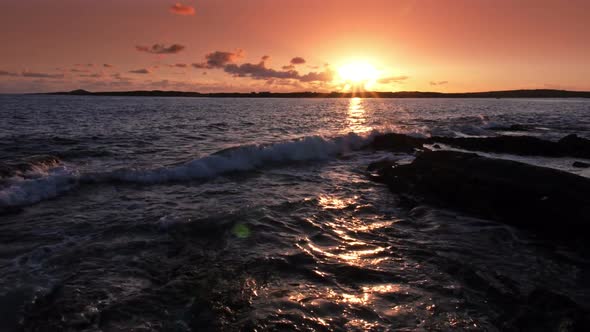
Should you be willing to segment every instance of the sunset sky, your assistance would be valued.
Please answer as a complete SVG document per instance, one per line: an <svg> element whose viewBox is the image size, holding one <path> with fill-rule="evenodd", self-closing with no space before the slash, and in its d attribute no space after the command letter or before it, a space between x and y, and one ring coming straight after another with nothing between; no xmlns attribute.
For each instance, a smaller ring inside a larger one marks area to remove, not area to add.
<svg viewBox="0 0 590 332"><path fill-rule="evenodd" d="M0 93L60 91L82 88L93 91L148 89L195 91L342 91L361 81L369 90L382 91L414 90L451 92L535 88L590 90L590 1L476 0L186 0L180 2L162 0L0 0ZM374 72L366 77L348 76L349 71Z"/></svg>

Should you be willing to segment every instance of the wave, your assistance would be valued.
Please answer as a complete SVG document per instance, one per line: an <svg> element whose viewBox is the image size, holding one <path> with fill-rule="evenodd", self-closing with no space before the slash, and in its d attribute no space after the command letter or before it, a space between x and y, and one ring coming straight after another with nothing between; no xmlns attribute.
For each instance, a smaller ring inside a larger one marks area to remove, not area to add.
<svg viewBox="0 0 590 332"><path fill-rule="evenodd" d="M202 158L196 159L179 165L150 169L122 169L110 172L79 174L76 171L63 166L37 170L36 176L23 177L19 176L11 179L9 184L0 190L0 208L29 205L43 200L52 198L71 190L81 184L86 184L116 182L150 184L192 180L201 180L213 178L220 175L233 172L241 172L288 163L328 160L336 157L362 148L371 142L379 132L373 132L367 135L363 136L352 133L342 136L333 138L327 138L320 136L311 136L292 141L266 145L247 145L223 150Z"/></svg>
<svg viewBox="0 0 590 332"><path fill-rule="evenodd" d="M78 178L76 171L65 166L45 167L40 166L21 175L14 176L4 181L3 186L0 190L0 208L20 206L33 204L43 200L52 198L69 191L77 186Z"/></svg>

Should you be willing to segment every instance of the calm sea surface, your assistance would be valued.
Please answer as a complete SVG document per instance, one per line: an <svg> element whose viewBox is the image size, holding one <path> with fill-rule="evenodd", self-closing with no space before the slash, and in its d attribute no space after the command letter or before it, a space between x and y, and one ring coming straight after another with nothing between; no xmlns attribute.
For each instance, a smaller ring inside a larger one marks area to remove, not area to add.
<svg viewBox="0 0 590 332"><path fill-rule="evenodd" d="M564 296L585 308L590 309L590 261L587 257L508 226L426 206L408 210L398 205L396 197L383 186L368 180L366 165L383 157L411 159L411 155L392 155L363 148L375 133L392 131L424 136L497 136L494 127L521 124L532 128L525 132L504 132L556 140L572 132L590 139L590 100L571 99L242 99L27 96L0 96L0 162L6 171L0 174L0 208L15 210L0 216L0 325L9 331L23 327L33 330L144 331L237 330L476 330L503 331L511 316L523 308L531 291L549 291ZM590 177L590 171L571 167L572 159L491 155L569 171Z"/></svg>

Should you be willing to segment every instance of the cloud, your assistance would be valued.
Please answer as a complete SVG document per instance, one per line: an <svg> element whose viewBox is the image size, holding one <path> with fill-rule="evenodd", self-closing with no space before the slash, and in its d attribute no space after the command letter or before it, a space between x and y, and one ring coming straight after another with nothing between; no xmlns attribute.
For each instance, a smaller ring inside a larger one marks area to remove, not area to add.
<svg viewBox="0 0 590 332"><path fill-rule="evenodd" d="M134 70L129 71L129 73L140 74L149 74L152 72L148 69L144 68L140 69Z"/></svg>
<svg viewBox="0 0 590 332"><path fill-rule="evenodd" d="M377 80L378 83L383 84L401 83L410 78L407 76L393 76L389 77L385 77Z"/></svg>
<svg viewBox="0 0 590 332"><path fill-rule="evenodd" d="M74 68L70 70L71 72L76 73L86 73L90 71L86 69L78 69Z"/></svg>
<svg viewBox="0 0 590 332"><path fill-rule="evenodd" d="M332 81L334 76L334 72L329 68L326 68L326 70L322 72L310 72L300 77L299 80L303 82L327 82Z"/></svg>
<svg viewBox="0 0 590 332"><path fill-rule="evenodd" d="M440 85L444 85L450 83L447 81L432 81L431 80L430 85L435 86Z"/></svg>
<svg viewBox="0 0 590 332"><path fill-rule="evenodd" d="M224 71L235 76L240 77L250 77L256 79L281 78L282 79L297 79L299 76L297 71L292 70L280 71L270 68L266 67L264 62L261 62L257 64L248 63L244 63L240 65L233 64L229 64L225 66Z"/></svg>
<svg viewBox="0 0 590 332"><path fill-rule="evenodd" d="M185 68L189 65L181 63L176 63L178 64L173 64L169 65L169 67L174 68Z"/></svg>
<svg viewBox="0 0 590 332"><path fill-rule="evenodd" d="M20 76L18 75L20 74L11 72L0 70L0 76L12 76L10 77Z"/></svg>
<svg viewBox="0 0 590 332"><path fill-rule="evenodd" d="M269 80L273 79L280 80L290 80L304 82L325 82L333 80L333 73L327 66L325 71L319 72L312 72L302 75L295 69L295 64L302 64L306 61L300 57L295 57L291 60L291 64L283 67L279 70L267 67L266 62L272 58L268 55L264 55L259 63L248 63L236 64L236 61L244 57L244 50L237 49L233 52L217 51L206 54L204 62L196 63L191 64L193 67L199 69L223 69L223 71L236 77L249 77L256 80Z"/></svg>
<svg viewBox="0 0 590 332"><path fill-rule="evenodd" d="M40 73L23 71L22 74L23 77L38 78L64 78L64 75L62 74L54 74Z"/></svg>
<svg viewBox="0 0 590 332"><path fill-rule="evenodd" d="M170 7L170 12L174 13L175 14L188 16L189 15L194 15L195 13L195 8L189 5L184 5L180 3L176 3L176 4Z"/></svg>
<svg viewBox="0 0 590 332"><path fill-rule="evenodd" d="M244 57L244 51L240 49L237 49L233 52L217 51L209 53L205 57L206 61L201 63L193 63L192 66L196 68L203 69L222 68L228 64L233 63L239 59Z"/></svg>
<svg viewBox="0 0 590 332"><path fill-rule="evenodd" d="M256 64L250 63L244 63L240 65L234 64L229 64L224 67L225 72L238 77L248 77L259 80L280 79L284 80L287 79L295 80L303 82L322 82L331 81L333 78L333 73L329 68L325 71L321 72L311 72L304 75L301 75L290 67L285 66L282 71L266 67L265 61L262 61Z"/></svg>
<svg viewBox="0 0 590 332"><path fill-rule="evenodd" d="M103 67L107 68L111 68L115 67L111 64L105 64L107 63L103 64Z"/></svg>
<svg viewBox="0 0 590 332"><path fill-rule="evenodd" d="M116 73L111 75L115 80L124 81L132 81L133 79L131 78L122 76L120 73Z"/></svg>
<svg viewBox="0 0 590 332"><path fill-rule="evenodd" d="M180 52L185 49L184 45L177 44L173 44L167 47L163 44L155 44L150 47L148 46L136 46L136 50L141 52L145 52L155 54L175 54Z"/></svg>
<svg viewBox="0 0 590 332"><path fill-rule="evenodd" d="M295 57L291 59L290 63L293 65L297 65L306 63L306 60L304 58L300 57Z"/></svg>
<svg viewBox="0 0 590 332"><path fill-rule="evenodd" d="M103 75L99 73L94 73L96 74L82 74L78 75L79 77L92 78L99 78L103 76Z"/></svg>

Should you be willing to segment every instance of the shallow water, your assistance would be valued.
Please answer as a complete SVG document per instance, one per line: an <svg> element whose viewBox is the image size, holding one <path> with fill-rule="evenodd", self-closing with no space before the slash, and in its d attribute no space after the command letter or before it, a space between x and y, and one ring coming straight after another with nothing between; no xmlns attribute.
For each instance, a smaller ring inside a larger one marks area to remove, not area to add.
<svg viewBox="0 0 590 332"><path fill-rule="evenodd" d="M0 325L14 331L19 324L29 329L126 331L131 330L422 330L511 330L510 319L526 305L529 294L540 289L563 295L586 309L590 308L589 262L586 255L508 226L426 206L406 210L386 188L367 179L366 165L383 157L406 159L411 156L372 152L362 148L375 132L397 131L417 135L480 136L497 135L492 127L523 123L533 129L519 133L555 140L573 132L590 138L590 100L368 99L233 99L27 96L0 96L0 162L18 170L1 180L0 207L20 207L22 211L0 216ZM500 156L588 175L585 171L572 168L570 159ZM41 154L58 157L49 161L30 161Z"/></svg>

